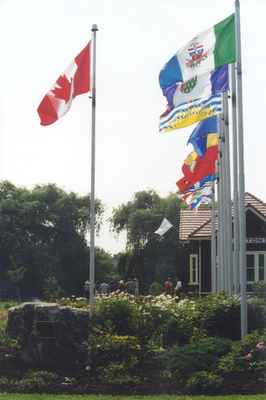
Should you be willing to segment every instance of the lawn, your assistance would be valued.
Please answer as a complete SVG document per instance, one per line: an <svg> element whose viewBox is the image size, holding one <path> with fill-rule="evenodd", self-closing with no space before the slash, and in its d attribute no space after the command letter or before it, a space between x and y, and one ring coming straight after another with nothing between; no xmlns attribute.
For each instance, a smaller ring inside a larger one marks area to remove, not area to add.
<svg viewBox="0 0 266 400"><path fill-rule="evenodd" d="M256 395L237 395L215 396L191 396L187 395L181 396L169 395L147 396L123 396L113 395L115 396L107 395L61 395L29 394L0 394L0 400L117 400L181 400L266 400L266 394Z"/></svg>

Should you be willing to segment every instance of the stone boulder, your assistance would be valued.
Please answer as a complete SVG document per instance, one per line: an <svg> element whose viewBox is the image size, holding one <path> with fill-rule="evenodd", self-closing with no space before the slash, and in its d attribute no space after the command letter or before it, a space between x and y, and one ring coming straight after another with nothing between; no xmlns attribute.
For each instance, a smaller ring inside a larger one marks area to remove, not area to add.
<svg viewBox="0 0 266 400"><path fill-rule="evenodd" d="M27 364L36 367L57 367L67 369L87 364L88 359L86 348L81 344L88 338L90 329L90 319L88 311L62 306L55 303L32 302L30 303L24 303L16 307L11 308L8 313L7 332L10 337L18 340L21 348L21 356L23 361Z"/></svg>

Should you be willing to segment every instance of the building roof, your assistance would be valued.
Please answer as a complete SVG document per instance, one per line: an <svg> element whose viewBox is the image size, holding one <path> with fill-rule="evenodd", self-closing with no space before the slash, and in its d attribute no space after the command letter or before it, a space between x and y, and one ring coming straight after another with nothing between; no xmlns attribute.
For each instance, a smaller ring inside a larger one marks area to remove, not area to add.
<svg viewBox="0 0 266 400"><path fill-rule="evenodd" d="M205 239L211 237L211 208L205 208L194 210L182 209L180 213L180 222L179 237L181 241L185 241L191 239L198 239L203 238ZM259 199L253 195L247 192L245 195L245 204L246 208L249 208L256 212L257 211L262 217L266 218L266 204Z"/></svg>
<svg viewBox="0 0 266 400"><path fill-rule="evenodd" d="M193 232L201 227L209 221L211 217L211 210L210 208L206 208L202 209L200 208L197 210L181 209L180 216L180 223L179 236L180 240L188 240Z"/></svg>
<svg viewBox="0 0 266 400"><path fill-rule="evenodd" d="M252 206L250 207L252 207L261 214L265 217L266 217L266 203L265 203L253 195L247 192L245 194L245 203L246 207Z"/></svg>

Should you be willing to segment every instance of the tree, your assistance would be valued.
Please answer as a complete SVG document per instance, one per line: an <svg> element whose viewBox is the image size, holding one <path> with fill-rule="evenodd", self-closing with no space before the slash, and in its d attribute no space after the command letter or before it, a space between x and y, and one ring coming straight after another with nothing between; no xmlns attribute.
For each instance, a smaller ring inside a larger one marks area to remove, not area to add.
<svg viewBox="0 0 266 400"><path fill-rule="evenodd" d="M53 301L61 297L63 293L63 292L57 280L54 275L49 275L46 279L45 277L43 288L43 295L46 300Z"/></svg>
<svg viewBox="0 0 266 400"><path fill-rule="evenodd" d="M103 282L104 281L108 282L111 280L115 280L119 279L119 275L116 268L115 267L113 256L104 250L96 247L95 252L95 281Z"/></svg>
<svg viewBox="0 0 266 400"><path fill-rule="evenodd" d="M25 296L40 296L45 280L48 276L53 276L66 294L77 294L82 292L83 283L87 278L88 250L86 238L90 223L89 218L90 196L79 196L74 193L67 193L53 184L38 186L31 190L24 188L18 188L9 182L1 182L0 187L0 279L10 279L15 265L17 271L25 270L20 280L21 293ZM100 228L103 211L102 203L96 199L96 230Z"/></svg>
<svg viewBox="0 0 266 400"><path fill-rule="evenodd" d="M126 267L125 277L132 276L137 276L142 283L144 290L155 280L160 281L164 280L168 275L176 275L177 257L177 220L180 204L175 194L171 194L165 198L161 198L155 191L150 190L135 193L133 200L114 209L110 220L112 228L118 234L123 231L126 231L127 237L127 245L126 252L119 255L118 261L119 269L123 271L123 260ZM153 233L159 226L164 217L168 218L174 226L170 231L166 233L162 239Z"/></svg>

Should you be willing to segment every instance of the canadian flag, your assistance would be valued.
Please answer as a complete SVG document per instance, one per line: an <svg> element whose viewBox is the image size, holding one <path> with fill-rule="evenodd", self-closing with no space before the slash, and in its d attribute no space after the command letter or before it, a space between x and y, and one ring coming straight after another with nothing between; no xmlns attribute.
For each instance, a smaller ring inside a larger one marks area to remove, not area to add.
<svg viewBox="0 0 266 400"><path fill-rule="evenodd" d="M88 92L91 88L90 81L90 41L87 46L80 52L62 75L60 75L53 87L44 97L37 109L40 119L41 125L50 125L56 121L65 114L70 109L73 99L78 95Z"/></svg>

